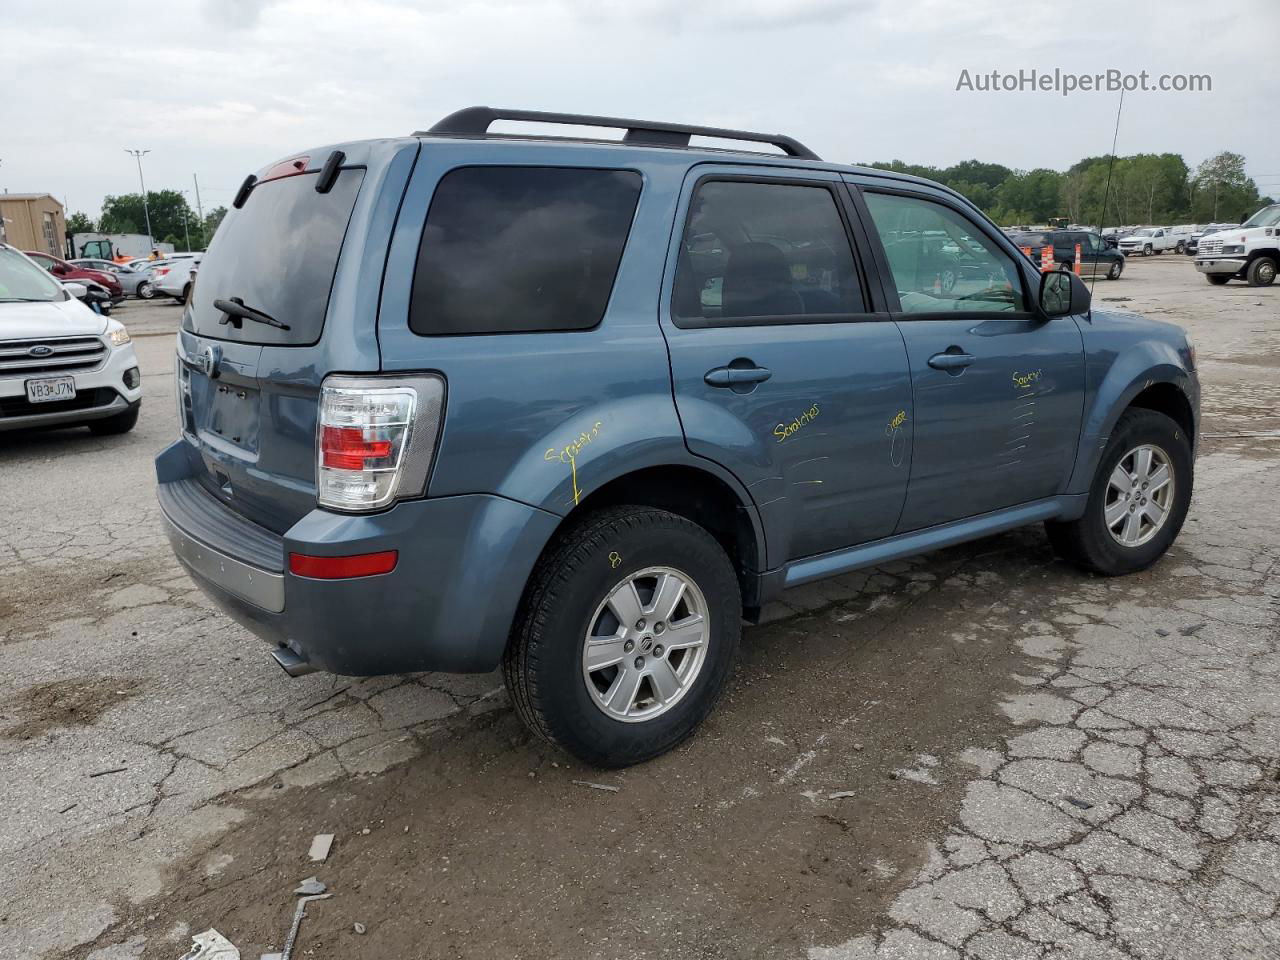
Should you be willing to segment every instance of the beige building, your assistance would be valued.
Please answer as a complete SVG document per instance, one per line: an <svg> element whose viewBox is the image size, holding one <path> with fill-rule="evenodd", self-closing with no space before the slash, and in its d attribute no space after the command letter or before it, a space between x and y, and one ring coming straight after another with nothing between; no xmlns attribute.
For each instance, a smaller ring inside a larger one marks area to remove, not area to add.
<svg viewBox="0 0 1280 960"><path fill-rule="evenodd" d="M5 242L21 250L46 252L55 256L63 257L65 245L65 217L63 205L50 194L15 194L5 193L0 195L0 241Z"/></svg>

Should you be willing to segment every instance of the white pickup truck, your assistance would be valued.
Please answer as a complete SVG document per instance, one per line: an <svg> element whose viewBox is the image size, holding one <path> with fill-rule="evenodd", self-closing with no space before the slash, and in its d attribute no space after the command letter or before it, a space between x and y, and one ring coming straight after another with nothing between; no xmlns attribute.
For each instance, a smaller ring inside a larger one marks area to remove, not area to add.
<svg viewBox="0 0 1280 960"><path fill-rule="evenodd" d="M1181 243L1186 237L1177 238L1173 234L1173 229L1168 227L1149 227L1142 228L1119 240L1118 247L1127 256L1139 255L1146 256L1175 249L1181 250Z"/></svg>
<svg viewBox="0 0 1280 960"><path fill-rule="evenodd" d="M1234 278L1245 280L1252 286L1266 286L1274 284L1280 262L1280 204L1273 204L1261 209L1240 226L1202 237L1199 242L1195 263L1198 271L1204 274L1209 284L1222 285Z"/></svg>

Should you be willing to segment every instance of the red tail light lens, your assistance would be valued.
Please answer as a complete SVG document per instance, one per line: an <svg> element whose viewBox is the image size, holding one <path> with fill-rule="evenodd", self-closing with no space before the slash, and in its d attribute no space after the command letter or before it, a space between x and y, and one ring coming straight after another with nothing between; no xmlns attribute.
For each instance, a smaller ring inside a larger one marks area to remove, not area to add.
<svg viewBox="0 0 1280 960"><path fill-rule="evenodd" d="M365 438L366 431L361 428L323 425L321 435L321 466L347 470L363 470L374 465L368 463L372 460L384 460L391 456L393 445L390 439L372 440Z"/></svg>
<svg viewBox="0 0 1280 960"><path fill-rule="evenodd" d="M398 561L398 550L345 556L327 557L290 553L290 572L297 576L319 579L342 579L364 577L385 574L395 569Z"/></svg>

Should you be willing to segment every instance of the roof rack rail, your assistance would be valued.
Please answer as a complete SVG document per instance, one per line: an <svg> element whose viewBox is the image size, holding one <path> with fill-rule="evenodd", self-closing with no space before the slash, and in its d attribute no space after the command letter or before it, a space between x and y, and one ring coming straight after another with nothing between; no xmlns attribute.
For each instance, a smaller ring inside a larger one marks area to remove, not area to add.
<svg viewBox="0 0 1280 960"><path fill-rule="evenodd" d="M488 126L499 120L614 128L627 130L622 142L633 144L669 147L688 147L691 136L763 143L778 147L788 156L810 160L820 160L816 153L795 139L783 135L765 134L746 131L610 117L522 110L498 109L482 106L474 106L459 110L445 117L427 131L417 131L414 135L488 136Z"/></svg>

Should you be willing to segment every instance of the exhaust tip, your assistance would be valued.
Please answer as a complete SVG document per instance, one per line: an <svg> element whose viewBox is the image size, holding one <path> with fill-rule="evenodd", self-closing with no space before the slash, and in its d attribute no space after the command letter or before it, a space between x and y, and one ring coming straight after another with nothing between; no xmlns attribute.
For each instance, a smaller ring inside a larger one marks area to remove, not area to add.
<svg viewBox="0 0 1280 960"><path fill-rule="evenodd" d="M271 656L289 677L299 677L318 671L315 666L286 646L279 646L272 651Z"/></svg>

